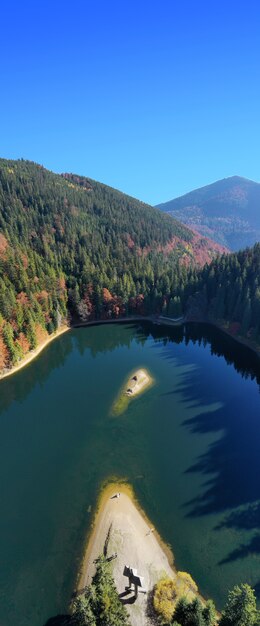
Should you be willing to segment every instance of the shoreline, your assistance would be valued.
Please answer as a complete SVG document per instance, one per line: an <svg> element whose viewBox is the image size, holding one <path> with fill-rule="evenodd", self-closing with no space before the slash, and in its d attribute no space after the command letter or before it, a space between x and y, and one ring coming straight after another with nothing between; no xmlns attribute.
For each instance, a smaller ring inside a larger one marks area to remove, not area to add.
<svg viewBox="0 0 260 626"><path fill-rule="evenodd" d="M76 589L78 590L90 583L92 577L90 572L91 568L88 564L91 558L97 534L102 522L107 502L113 495L118 492L127 496L148 528L154 527L136 498L133 488L127 481L120 480L114 481L110 478L101 488L95 506L89 531L86 537L85 544L83 548L83 554L76 582ZM174 575L177 575L177 571L174 565L174 555L170 546L165 543L155 528L153 529L153 535L164 554Z"/></svg>
<svg viewBox="0 0 260 626"><path fill-rule="evenodd" d="M198 597L204 606L207 600L201 595L196 583L191 577L189 573L178 571L174 563L174 556L171 546L166 544L140 505L133 488L126 480L118 480L111 478L102 485L98 496L91 523L90 529L86 537L74 592L80 595L91 583L96 571L96 566L99 556L103 555L111 564L111 570L119 596L125 598L130 619L131 626L150 626L154 624L153 613L148 610L155 586L160 579L171 579L175 581L178 600L184 594L189 602ZM137 597L133 590L129 587L124 568L133 568L141 580L141 589Z"/></svg>
<svg viewBox="0 0 260 626"><path fill-rule="evenodd" d="M25 367L33 361L44 349L47 345L60 336L71 329L71 327L67 325L63 326L54 333L48 337L33 350L29 351L27 354L19 363L3 373L4 374L0 374L0 381L16 373Z"/></svg>
<svg viewBox="0 0 260 626"><path fill-rule="evenodd" d="M0 374L0 382L6 378L18 372L29 364L54 340L66 332L77 328L88 327L107 324L120 324L135 322L142 322L147 321L157 326L173 327L178 324L167 323L166 319L162 324L159 318L153 315L149 316L137 316L120 318L105 320L94 320L87 322L80 322L69 325L65 325L50 336L34 350L29 352L18 364ZM218 329L234 341L245 347L256 355L260 360L260 345L259 347L249 340L245 338L232 335L226 328L216 321L208 320L184 320L177 326L185 325L187 323L208 324Z"/></svg>
<svg viewBox="0 0 260 626"><path fill-rule="evenodd" d="M67 324L63 325L54 333L50 335L41 343L33 350L29 351L23 359L16 365L9 369L7 369L0 374L0 381L16 373L28 365L32 361L54 340L66 332L74 329L83 327L107 324L116 323L132 322L141 321L148 321L153 322L153 318L148 316L144 317L140 316L138 317L129 317L116 319L106 320L95 320L87 322L77 323L69 325Z"/></svg>
<svg viewBox="0 0 260 626"><path fill-rule="evenodd" d="M226 327L215 321L213 321L209 320L205 322L221 331L230 338L232 339L236 342L250 350L260 359L260 345L259 348L255 342L254 342L250 340L245 337L239 336L235 336L230 333ZM198 322L201 323L203 322Z"/></svg>
<svg viewBox="0 0 260 626"><path fill-rule="evenodd" d="M138 316L119 318L108 320L95 320L88 322L82 322L71 325L70 329L91 326L106 324L130 322L138 322L147 321L157 326L163 326L171 328L183 326L186 324L207 324L216 328L232 339L236 342L250 350L260 359L260 347L252 341L241 336L232 335L225 327L215 320L207 319L203 319L199 320L195 319L187 319L184 317L182 321L177 321L170 318L169 319L165 318L161 319L159 315L152 314L145 316Z"/></svg>

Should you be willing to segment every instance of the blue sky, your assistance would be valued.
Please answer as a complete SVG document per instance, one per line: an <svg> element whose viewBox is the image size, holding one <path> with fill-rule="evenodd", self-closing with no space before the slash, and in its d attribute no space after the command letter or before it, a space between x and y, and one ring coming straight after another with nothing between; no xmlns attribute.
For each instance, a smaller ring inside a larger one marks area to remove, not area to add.
<svg viewBox="0 0 260 626"><path fill-rule="evenodd" d="M260 121L260 5L259 1L207 0L74 0L14 1L10 3L4 0L1 7L1 38L0 156L7 158L26 158L40 163L57 172L77 172L106 183L152 204L167 200L220 178L236 174L259 181Z"/></svg>

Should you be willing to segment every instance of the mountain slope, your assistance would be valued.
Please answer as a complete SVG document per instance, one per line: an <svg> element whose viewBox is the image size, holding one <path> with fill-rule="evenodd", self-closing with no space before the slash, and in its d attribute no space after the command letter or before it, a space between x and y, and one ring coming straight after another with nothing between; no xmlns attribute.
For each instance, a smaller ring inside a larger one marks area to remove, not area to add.
<svg viewBox="0 0 260 626"><path fill-rule="evenodd" d="M189 268L204 264L214 258L221 248L194 233L177 221L155 209L118 191L89 179L70 174L57 175L34 163L26 161L9 161L1 159L0 164L0 370L9 363L16 363L27 352L59 327L68 312L84 320L115 317L129 313L159 311L165 298L176 292L187 279Z"/></svg>
<svg viewBox="0 0 260 626"><path fill-rule="evenodd" d="M260 184L244 178L235 176L221 180L163 204L157 205L160 209L189 226L196 229L199 233L210 238L234 251L253 244L260 240Z"/></svg>
<svg viewBox="0 0 260 626"><path fill-rule="evenodd" d="M197 276L197 283L191 292L191 285L187 286L186 308L187 314L187 319L198 320L207 318L218 323L234 336L245 337L255 348L260 342L260 244L255 244L253 248L249 248L232 254L224 255L198 271Z"/></svg>

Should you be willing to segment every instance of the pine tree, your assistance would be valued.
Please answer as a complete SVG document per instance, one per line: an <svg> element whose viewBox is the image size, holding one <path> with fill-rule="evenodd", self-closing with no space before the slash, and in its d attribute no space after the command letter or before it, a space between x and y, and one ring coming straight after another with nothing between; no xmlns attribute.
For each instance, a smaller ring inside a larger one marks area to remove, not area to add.
<svg viewBox="0 0 260 626"><path fill-rule="evenodd" d="M219 624L219 626L255 626L259 620L259 611L257 611L255 594L253 589L247 584L243 584L239 586L235 586L232 591L229 592L228 599L222 614Z"/></svg>

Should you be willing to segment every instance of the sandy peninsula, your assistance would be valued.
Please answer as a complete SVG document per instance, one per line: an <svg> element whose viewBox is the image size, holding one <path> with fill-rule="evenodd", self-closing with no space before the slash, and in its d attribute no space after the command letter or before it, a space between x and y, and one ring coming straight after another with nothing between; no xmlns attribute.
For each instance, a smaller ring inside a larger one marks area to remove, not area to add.
<svg viewBox="0 0 260 626"><path fill-rule="evenodd" d="M97 512L83 562L78 584L79 590L90 584L95 571L95 559L106 550L107 558L113 557L111 563L113 574L119 595L127 608L132 626L148 626L153 623L147 615L147 603L150 598L152 589L157 581L163 576L167 575L173 578L178 577L173 565L173 556L170 549L164 544L150 522L135 501L133 493L130 487L124 484L110 484L102 493ZM143 578L143 590L147 593L139 593L136 600L134 596L134 591L126 591L129 579L123 575L124 566L129 566L137 570L138 575Z"/></svg>

